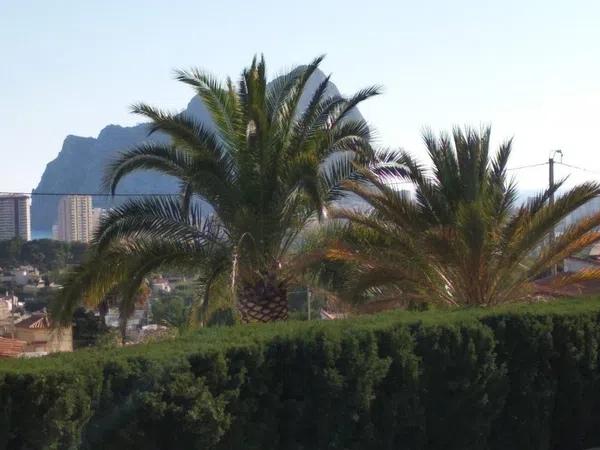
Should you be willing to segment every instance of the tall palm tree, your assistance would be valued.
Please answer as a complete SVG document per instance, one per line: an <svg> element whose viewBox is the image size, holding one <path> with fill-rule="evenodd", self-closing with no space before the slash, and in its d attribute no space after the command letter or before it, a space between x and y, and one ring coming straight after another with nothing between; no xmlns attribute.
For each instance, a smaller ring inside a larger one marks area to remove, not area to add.
<svg viewBox="0 0 600 450"><path fill-rule="evenodd" d="M598 183L584 183L549 201L563 183L559 183L518 207L516 185L507 176L507 164L511 151L511 140L501 145L495 154L490 154L490 127L479 131L456 129L451 136L436 137L430 132L425 132L424 139L431 162L431 171L403 151L389 151L382 154L382 164L363 169L360 177L344 183L344 187L364 200L369 208L368 212L349 209L339 209L330 213L339 220L312 241L312 247L326 262L320 262L317 275L328 281L334 292L358 305L373 302L383 307L414 302L431 302L448 305L490 305L523 299L531 293L532 281L568 256L599 240L600 212L592 215L570 226L552 241L553 229L568 215L600 193ZM555 279L555 285L564 285L588 279L600 278L599 270L589 270L574 274L566 274ZM415 191L415 199L396 187L398 183L411 184Z"/></svg>
<svg viewBox="0 0 600 450"><path fill-rule="evenodd" d="M144 143L122 153L108 168L105 182L113 193L123 177L137 170L153 170L175 177L181 186L181 196L130 201L110 212L102 222L94 240L90 260L73 274L55 308L56 317L68 318L73 306L83 297L90 304L97 304L108 291L116 289L123 299L132 299L144 276L161 266L175 267L198 272L205 285L205 307L214 284L227 284L245 322L287 319L287 285L296 274L289 270L288 255L301 230L311 221L322 217L329 202L340 196L340 182L356 175L356 164L368 161L374 156L370 146L371 133L367 124L354 113L356 105L379 93L376 87L364 89L349 97L329 94L329 76L320 81L312 93L307 87L323 58L319 57L307 65L298 67L268 83L264 58L253 60L236 85L229 79L224 83L197 69L176 72L176 79L191 86L207 108L211 118L210 123L199 123L186 113L174 114L143 104L134 105L133 112L150 120L150 133L161 132L170 137L170 143Z"/></svg>

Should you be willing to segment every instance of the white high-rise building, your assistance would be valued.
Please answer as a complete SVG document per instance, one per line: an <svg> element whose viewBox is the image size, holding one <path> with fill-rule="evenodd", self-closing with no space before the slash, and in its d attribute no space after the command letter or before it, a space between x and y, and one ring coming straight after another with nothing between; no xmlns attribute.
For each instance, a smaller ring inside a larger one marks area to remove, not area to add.
<svg viewBox="0 0 600 450"><path fill-rule="evenodd" d="M18 237L29 242L31 238L30 203L30 196L22 194L0 194L0 240L9 240Z"/></svg>
<svg viewBox="0 0 600 450"><path fill-rule="evenodd" d="M96 231L99 227L102 219L106 214L108 210L101 208L92 208L92 225L91 229L92 237Z"/></svg>
<svg viewBox="0 0 600 450"><path fill-rule="evenodd" d="M55 237L59 240L70 242L76 241L81 242L89 242L92 237L92 228L93 224L92 215L92 200L91 196L81 195L71 195L60 198L58 208L58 216Z"/></svg>

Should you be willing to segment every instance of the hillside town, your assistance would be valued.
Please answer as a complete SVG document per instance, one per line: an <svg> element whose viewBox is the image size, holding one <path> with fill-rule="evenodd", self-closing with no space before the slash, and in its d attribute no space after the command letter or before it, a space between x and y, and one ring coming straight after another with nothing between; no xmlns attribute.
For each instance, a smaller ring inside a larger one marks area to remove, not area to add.
<svg viewBox="0 0 600 450"><path fill-rule="evenodd" d="M63 327L54 327L47 311L47 302L43 299L56 293L62 286L45 278L37 269L31 266L0 268L0 357L29 357L42 356L56 352L69 352L78 347L86 346L86 342L78 343L73 334L73 327L77 328L78 321L74 321L74 325ZM171 293L172 287L168 278L159 276L149 280L149 297L137 304L126 325L126 339L129 344L140 342L153 336L159 336L167 332L168 326L152 322L151 303L158 300L161 295ZM119 319L120 315L117 307L108 307L102 318L98 310L92 311L94 317L109 329L119 330L121 324ZM177 284L185 284L180 277L170 278Z"/></svg>
<svg viewBox="0 0 600 450"><path fill-rule="evenodd" d="M61 267L56 267L52 270L44 270L31 264L13 265L0 264L0 357L30 357L41 356L56 352L69 352L78 346L74 338L73 325L60 327L53 326L48 310L49 300L63 287L58 281L63 271L69 268L68 263ZM58 242L88 244L106 211L100 208L93 208L91 196L63 196L59 202L57 222L53 228L53 239ZM159 274L147 279L148 295L139 302L127 320L126 329L126 339L128 343L136 343L153 336L159 336L167 331L167 325L152 323L151 302L174 291L173 283L180 286L189 284L185 277L177 276L166 277ZM23 242L31 242L30 197L25 195L0 195L0 243L17 239ZM118 330L121 326L119 308L113 305L107 307L103 314L96 308L91 313L108 329Z"/></svg>

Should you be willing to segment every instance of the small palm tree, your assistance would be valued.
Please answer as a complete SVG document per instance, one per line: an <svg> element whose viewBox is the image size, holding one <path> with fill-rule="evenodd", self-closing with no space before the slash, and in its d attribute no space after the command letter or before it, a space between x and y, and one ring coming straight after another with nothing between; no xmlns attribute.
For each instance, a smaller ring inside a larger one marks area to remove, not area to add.
<svg viewBox="0 0 600 450"><path fill-rule="evenodd" d="M452 136L443 135L439 138L427 132L424 139L432 165L431 172L404 151L389 151L381 155L383 163L362 170L362 177L345 183L344 187L364 200L370 208L368 212L346 209L332 210L332 216L341 219L312 241L312 247L326 262L318 265L320 278L328 280L340 297L358 304L377 302L383 307L414 302L431 302L449 305L490 305L523 299L531 293L532 281L568 256L599 240L600 212L568 227L557 239L551 240L553 230L565 217L600 193L599 186L593 182L579 185L550 202L562 182L518 207L515 183L507 179L507 164L511 151L511 141L504 142L494 156L490 154L490 128L480 131L455 129ZM600 277L600 271L591 270L557 277L556 284L562 285ZM396 183L410 183L415 189L415 199L397 188Z"/></svg>
<svg viewBox="0 0 600 450"><path fill-rule="evenodd" d="M287 261L292 246L305 226L312 220L321 218L328 203L340 195L340 182L356 174L355 164L369 161L373 155L370 145L371 132L365 121L356 117L354 107L378 93L378 88L367 88L350 97L329 94L329 77L325 77L312 93L306 88L322 60L320 56L306 66L298 67L268 83L264 59L254 59L250 67L244 70L236 86L229 78L224 84L198 69L176 72L176 79L192 87L210 112L211 123L199 123L187 114L172 114L144 104L133 106L133 112L151 120L151 133L160 132L171 138L168 144L146 143L124 152L107 168L106 183L113 193L123 176L138 170L153 170L175 177L181 185L181 197L132 200L110 212L103 221L93 243L91 259L74 273L55 309L57 317L68 318L73 306L83 298L90 304L97 304L110 289L117 289L123 299L132 299L140 283L149 272L165 266L199 273L204 283L204 307L208 305L211 289L218 284L226 284L245 321L265 321L287 319L287 285L294 276ZM208 205L203 212L200 208L202 202Z"/></svg>

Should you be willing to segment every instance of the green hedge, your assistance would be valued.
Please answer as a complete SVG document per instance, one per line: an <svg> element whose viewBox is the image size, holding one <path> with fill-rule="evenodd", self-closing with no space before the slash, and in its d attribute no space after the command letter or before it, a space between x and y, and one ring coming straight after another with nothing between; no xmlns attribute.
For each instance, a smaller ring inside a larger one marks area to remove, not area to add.
<svg viewBox="0 0 600 450"><path fill-rule="evenodd" d="M86 350L34 360L0 361L0 449L277 449L302 450L331 449L426 449L453 450L548 449L565 450L582 449L600 444L600 300L577 301L486 310L476 309L451 311L399 312L334 322L293 322L284 324L211 328L176 340L107 351Z"/></svg>

